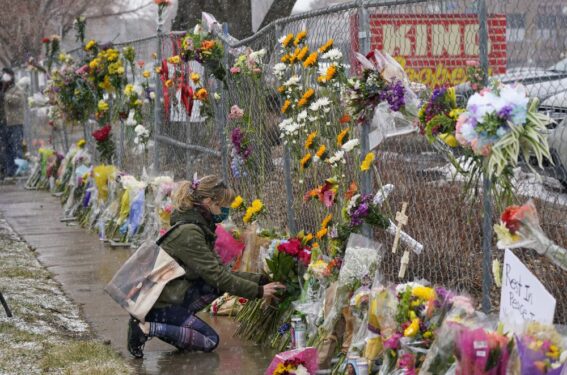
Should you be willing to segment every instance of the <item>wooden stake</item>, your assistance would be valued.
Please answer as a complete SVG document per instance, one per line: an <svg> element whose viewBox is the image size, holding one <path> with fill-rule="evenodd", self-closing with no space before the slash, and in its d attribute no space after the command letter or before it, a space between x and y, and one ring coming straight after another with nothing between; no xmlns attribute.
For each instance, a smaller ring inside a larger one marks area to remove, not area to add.
<svg viewBox="0 0 567 375"><path fill-rule="evenodd" d="M407 225L408 221L408 217L406 214L406 212L408 204L407 202L403 202L401 211L396 213L396 220L397 224L395 236L392 248L392 253L396 253L399 244L402 227L403 225Z"/></svg>
<svg viewBox="0 0 567 375"><path fill-rule="evenodd" d="M400 262L400 268L398 276L399 279L403 279L405 276L406 271L409 264L409 258L410 254L409 250L405 250Z"/></svg>

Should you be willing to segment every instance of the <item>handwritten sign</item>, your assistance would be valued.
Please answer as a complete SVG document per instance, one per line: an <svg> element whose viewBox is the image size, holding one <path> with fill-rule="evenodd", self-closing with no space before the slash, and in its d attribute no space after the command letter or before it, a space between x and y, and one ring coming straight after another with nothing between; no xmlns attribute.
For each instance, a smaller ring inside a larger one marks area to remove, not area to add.
<svg viewBox="0 0 567 375"><path fill-rule="evenodd" d="M510 250L506 248L503 269L503 273L500 310L500 319L505 325L506 329L511 329L520 328L524 322L535 321L545 324L552 324L554 316L556 304L555 298L546 290L544 286Z"/></svg>

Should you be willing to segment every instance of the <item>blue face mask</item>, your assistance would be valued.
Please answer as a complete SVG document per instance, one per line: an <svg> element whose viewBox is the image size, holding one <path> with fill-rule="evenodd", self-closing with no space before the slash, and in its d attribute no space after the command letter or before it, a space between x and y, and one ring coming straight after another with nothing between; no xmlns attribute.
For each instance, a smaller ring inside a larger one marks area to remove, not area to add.
<svg viewBox="0 0 567 375"><path fill-rule="evenodd" d="M212 215L212 219L214 223L220 223L226 220L229 216L230 208L226 207L221 207L221 213L218 215Z"/></svg>

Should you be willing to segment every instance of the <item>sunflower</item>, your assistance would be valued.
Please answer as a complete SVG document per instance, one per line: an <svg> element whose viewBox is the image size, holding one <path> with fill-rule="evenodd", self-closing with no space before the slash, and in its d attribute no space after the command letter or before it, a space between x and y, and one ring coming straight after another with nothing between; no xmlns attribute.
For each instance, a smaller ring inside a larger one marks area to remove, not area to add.
<svg viewBox="0 0 567 375"><path fill-rule="evenodd" d="M290 55L286 54L282 56L280 60L282 63L286 63L289 62L290 58Z"/></svg>
<svg viewBox="0 0 567 375"><path fill-rule="evenodd" d="M307 138L305 142L305 149L312 149L314 145L314 140L317 135L317 131L313 131L315 132L310 133Z"/></svg>
<svg viewBox="0 0 567 375"><path fill-rule="evenodd" d="M303 61L307 55L309 51L309 50L308 46L306 46L302 48L297 56L297 59L301 61Z"/></svg>
<svg viewBox="0 0 567 375"><path fill-rule="evenodd" d="M199 82L201 78L200 74L199 74L195 72L193 72L193 74L192 72L190 76L191 82L192 80L195 84Z"/></svg>
<svg viewBox="0 0 567 375"><path fill-rule="evenodd" d="M321 224L321 228L327 228L333 217L333 214L328 214L324 219Z"/></svg>
<svg viewBox="0 0 567 375"><path fill-rule="evenodd" d="M338 134L337 139L337 146L340 147L345 143L348 139L349 128L347 126L347 128L342 131L342 132Z"/></svg>
<svg viewBox="0 0 567 375"><path fill-rule="evenodd" d="M179 55L175 55L168 58L168 61L169 63L177 65L178 64L181 62L181 59Z"/></svg>
<svg viewBox="0 0 567 375"><path fill-rule="evenodd" d="M143 77L147 79L150 78L151 74L150 71L145 70L143 73Z"/></svg>
<svg viewBox="0 0 567 375"><path fill-rule="evenodd" d="M331 37L325 44L321 46L318 50L320 53L324 53L328 51L329 49L333 47L334 40Z"/></svg>
<svg viewBox="0 0 567 375"><path fill-rule="evenodd" d="M320 83L325 83L333 79L336 74L337 70L336 66L333 64L334 65L330 65L325 74L319 76L317 80Z"/></svg>
<svg viewBox="0 0 567 375"><path fill-rule="evenodd" d="M288 47L290 43L294 40L294 35L291 33L289 33L282 42L282 46L284 47Z"/></svg>
<svg viewBox="0 0 567 375"><path fill-rule="evenodd" d="M309 167L312 157L310 153L307 153L300 161L300 165L302 169Z"/></svg>
<svg viewBox="0 0 567 375"><path fill-rule="evenodd" d="M168 89L169 88L173 86L173 80L169 79L165 81L165 85Z"/></svg>
<svg viewBox="0 0 567 375"><path fill-rule="evenodd" d="M318 52L314 52L310 54L308 58L304 61L303 66L306 68L310 67L316 64L318 56Z"/></svg>
<svg viewBox="0 0 567 375"><path fill-rule="evenodd" d="M233 201L231 204L231 208L233 209L237 209L241 207L243 204L243 198L241 196L237 196Z"/></svg>
<svg viewBox="0 0 567 375"><path fill-rule="evenodd" d="M324 227L325 228L321 228L316 234L316 237L319 239L321 239L326 236L328 232L328 228Z"/></svg>
<svg viewBox="0 0 567 375"><path fill-rule="evenodd" d="M281 109L281 113L286 113L286 112L290 106L291 105L291 101L289 100L285 100L285 101Z"/></svg>
<svg viewBox="0 0 567 375"><path fill-rule="evenodd" d="M281 86L277 88L277 90L280 94L284 94L286 90L286 87L285 86Z"/></svg>
<svg viewBox="0 0 567 375"><path fill-rule="evenodd" d="M321 145L318 150L316 154L317 157L322 160L326 159L327 154L327 150L325 145Z"/></svg>
<svg viewBox="0 0 567 375"><path fill-rule="evenodd" d="M203 101L207 100L208 96L208 93L206 89L204 88L199 88L195 94L195 98L196 96L197 100Z"/></svg>
<svg viewBox="0 0 567 375"><path fill-rule="evenodd" d="M306 105L314 94L316 92L311 88L309 88L303 95L301 99L298 102L298 107L302 107Z"/></svg>
<svg viewBox="0 0 567 375"><path fill-rule="evenodd" d="M299 32L295 38L294 43L295 46L297 46L304 40L307 35L307 33L304 29L304 31Z"/></svg>

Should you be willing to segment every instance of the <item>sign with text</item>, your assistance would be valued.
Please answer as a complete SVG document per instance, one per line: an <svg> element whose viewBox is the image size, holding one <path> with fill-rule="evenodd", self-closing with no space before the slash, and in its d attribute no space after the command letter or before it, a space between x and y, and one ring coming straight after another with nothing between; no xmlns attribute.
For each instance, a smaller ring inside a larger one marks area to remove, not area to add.
<svg viewBox="0 0 567 375"><path fill-rule="evenodd" d="M395 58L402 66L408 75L410 80L414 82L420 82L430 87L437 87L443 85L456 85L466 81L466 69L467 61L479 61L480 48L479 43L479 24L477 16L473 14L370 14L371 50L375 49L386 52ZM491 15L488 20L489 48L489 59L490 73L505 73L507 60L506 49L506 17L502 15ZM354 50L358 51L358 18L354 16L351 24Z"/></svg>
<svg viewBox="0 0 567 375"><path fill-rule="evenodd" d="M506 249L503 268L500 313L500 320L504 323L506 328L512 329L521 327L523 323L530 321L536 321L545 324L553 324L556 302L555 298L547 291L543 285L513 253L510 249Z"/></svg>

